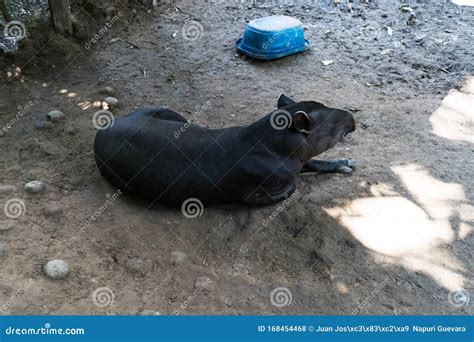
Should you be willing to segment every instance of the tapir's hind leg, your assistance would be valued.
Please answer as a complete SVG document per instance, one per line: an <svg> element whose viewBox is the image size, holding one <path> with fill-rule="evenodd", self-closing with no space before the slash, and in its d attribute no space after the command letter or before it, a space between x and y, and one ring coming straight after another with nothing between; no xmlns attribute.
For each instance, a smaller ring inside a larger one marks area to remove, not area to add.
<svg viewBox="0 0 474 342"><path fill-rule="evenodd" d="M133 114L138 115L150 117L157 119L173 121L177 121L187 123L189 122L181 115L169 109L160 107L161 108L151 108L138 111Z"/></svg>
<svg viewBox="0 0 474 342"><path fill-rule="evenodd" d="M303 167L300 173L316 172L319 173L351 173L355 167L355 163L352 159L340 158L339 159L323 160L310 159Z"/></svg>
<svg viewBox="0 0 474 342"><path fill-rule="evenodd" d="M250 194L246 195L242 202L244 205L253 206L258 206L269 205L273 203L279 202L288 198L293 194L296 188L295 184L291 183L279 192L274 194L269 194L268 192L261 188L253 190Z"/></svg>

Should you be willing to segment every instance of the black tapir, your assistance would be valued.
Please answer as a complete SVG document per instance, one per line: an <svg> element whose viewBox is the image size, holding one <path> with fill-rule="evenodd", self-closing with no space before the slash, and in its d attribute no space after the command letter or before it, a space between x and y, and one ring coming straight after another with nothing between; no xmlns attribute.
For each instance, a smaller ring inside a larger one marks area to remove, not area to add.
<svg viewBox="0 0 474 342"><path fill-rule="evenodd" d="M95 158L102 175L122 190L131 192L151 201L171 205L181 205L187 198L196 198L208 205L238 202L247 205L265 205L288 198L295 189L295 180L299 173L310 172L330 172L351 173L354 166L352 159L334 159L326 161L311 159L332 147L348 133L355 131L355 122L351 113L345 110L329 108L320 103L312 101L296 102L282 94L278 100L278 108L250 125L218 129L209 129L190 123L180 114L165 108L153 108L139 110L116 120L112 126L98 131L94 144Z"/></svg>

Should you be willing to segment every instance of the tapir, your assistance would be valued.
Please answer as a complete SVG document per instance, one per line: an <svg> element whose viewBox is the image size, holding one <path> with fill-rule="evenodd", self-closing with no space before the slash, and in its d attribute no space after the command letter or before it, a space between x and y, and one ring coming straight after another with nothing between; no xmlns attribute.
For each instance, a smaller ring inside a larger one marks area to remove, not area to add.
<svg viewBox="0 0 474 342"><path fill-rule="evenodd" d="M295 182L299 174L311 172L322 173L351 173L355 165L352 159L342 158L326 160L319 160L313 158L333 147L347 134L355 131L355 121L351 112L341 109L330 108L315 101L296 102L281 93L276 108L250 125L217 129L205 128L188 121L181 115L165 107L142 109L117 119L109 127L99 130L95 137L94 148L96 162L102 175L120 189L155 203L178 206L190 198L197 199L206 205L237 203L252 206L268 205L288 198L295 190Z"/></svg>

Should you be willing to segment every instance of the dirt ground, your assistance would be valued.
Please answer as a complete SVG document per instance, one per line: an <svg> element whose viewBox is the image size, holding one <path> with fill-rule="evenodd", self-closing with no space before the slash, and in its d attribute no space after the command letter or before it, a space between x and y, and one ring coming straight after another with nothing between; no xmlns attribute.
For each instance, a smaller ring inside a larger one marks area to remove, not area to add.
<svg viewBox="0 0 474 342"><path fill-rule="evenodd" d="M472 314L473 276L474 181L473 140L474 77L473 38L474 7L459 6L447 1L410 4L416 15L415 19L396 2L348 5L306 1L289 6L287 1L276 2L178 1L171 6L162 2L154 11L128 11L89 47L71 42L70 53L54 55L57 41L52 35L29 57L3 57L0 90L0 127L15 121L0 139L0 184L17 187L0 195L1 206L14 197L25 204L21 217L10 218L0 212L0 311L5 314L132 314L156 312L166 314ZM259 209L235 205L207 208L198 218L186 218L179 209L156 206L120 194L99 175L93 156L95 102L105 98L98 91L107 85L114 88L121 105L111 110L117 118L141 107L165 105L209 128L248 124L274 109L281 91L298 100L316 100L332 107L352 109L358 126L356 132L321 157L351 157L359 165L352 175L306 175L299 178L296 196L288 201ZM292 15L302 20L313 45L310 51L271 62L251 61L236 54L234 44L249 19L274 14ZM60 258L70 265L67 279L51 280L43 272L45 262ZM23 187L30 180L40 180L48 184L44 193L28 194ZM62 110L66 116L58 122L47 122L45 114L54 109ZM178 250L186 254L185 260L173 261Z"/></svg>

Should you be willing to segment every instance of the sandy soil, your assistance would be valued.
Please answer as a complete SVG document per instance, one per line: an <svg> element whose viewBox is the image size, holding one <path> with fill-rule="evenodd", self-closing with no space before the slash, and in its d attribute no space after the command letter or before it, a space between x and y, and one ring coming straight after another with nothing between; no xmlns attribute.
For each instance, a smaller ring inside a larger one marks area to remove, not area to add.
<svg viewBox="0 0 474 342"><path fill-rule="evenodd" d="M0 312L7 314L135 314L152 309L164 314L472 314L473 275L473 151L474 59L472 54L474 7L461 7L448 2L411 5L417 15L413 23L396 3L340 5L324 4L280 6L269 3L260 6L220 1L197 2L179 1L173 6L163 4L149 14L141 9L125 14L89 49L71 42L68 53L54 55L57 38L49 36L28 60L20 55L1 61L5 67L0 87L0 126L15 121L0 139L0 184L17 187L0 195L1 206L14 197L26 205L20 217L12 219L1 213L0 252ZM250 123L275 108L278 95L283 91L296 99L318 100L330 106L354 110L358 131L321 157L352 157L359 166L352 175L306 175L299 178L297 194L291 201L262 208L249 208L233 205L205 209L201 216L190 220L178 209L155 206L121 195L98 174L92 152L94 102L105 98L98 91L105 86L114 87L121 106L112 110L117 118L141 107L165 105L207 127L225 127ZM287 14L302 19L314 47L308 52L271 62L248 61L235 53L234 43L248 19L273 14ZM56 257L69 263L70 273L65 280L49 280L43 272L43 264ZM47 183L44 193L28 194L23 186L33 179ZM52 109L62 110L66 117L51 124L44 117ZM172 251L182 251L188 256L184 261L172 262ZM183 34L190 26L198 32L196 37ZM334 61L324 66L322 60Z"/></svg>

